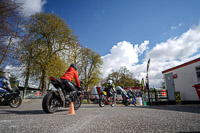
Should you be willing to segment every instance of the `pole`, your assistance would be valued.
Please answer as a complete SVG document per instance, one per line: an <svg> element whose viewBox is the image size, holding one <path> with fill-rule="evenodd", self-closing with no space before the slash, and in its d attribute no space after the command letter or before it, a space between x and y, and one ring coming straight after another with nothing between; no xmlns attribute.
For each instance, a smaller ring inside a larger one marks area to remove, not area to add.
<svg viewBox="0 0 200 133"><path fill-rule="evenodd" d="M150 93L149 86L148 73L150 63L150 59L149 58L147 65L147 69L146 82L146 87L148 91L148 97L149 105L151 105L150 100Z"/></svg>

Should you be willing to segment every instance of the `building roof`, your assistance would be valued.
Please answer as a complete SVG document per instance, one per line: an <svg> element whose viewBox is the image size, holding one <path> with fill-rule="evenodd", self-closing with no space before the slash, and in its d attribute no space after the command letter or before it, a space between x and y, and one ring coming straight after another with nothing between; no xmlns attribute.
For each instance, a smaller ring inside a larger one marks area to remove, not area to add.
<svg viewBox="0 0 200 133"><path fill-rule="evenodd" d="M185 63L171 68L166 70L162 71L163 74L174 70L188 65L195 63L199 61L200 61L200 58L196 58L198 59L195 59L191 61Z"/></svg>
<svg viewBox="0 0 200 133"><path fill-rule="evenodd" d="M188 65L195 63L199 61L200 61L200 58L196 58L198 59L195 59L191 61L185 63L174 67L166 70L162 71L163 74L174 70Z"/></svg>

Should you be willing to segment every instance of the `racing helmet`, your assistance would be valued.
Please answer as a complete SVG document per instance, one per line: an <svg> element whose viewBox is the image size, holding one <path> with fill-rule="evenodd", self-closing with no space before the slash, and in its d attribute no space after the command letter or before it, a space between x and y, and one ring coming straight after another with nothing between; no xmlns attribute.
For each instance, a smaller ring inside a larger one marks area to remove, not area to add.
<svg viewBox="0 0 200 133"><path fill-rule="evenodd" d="M77 69L76 67L75 64L71 64L70 67L73 67L76 71Z"/></svg>
<svg viewBox="0 0 200 133"><path fill-rule="evenodd" d="M107 80L109 81L106 83L111 84L114 82L112 80Z"/></svg>
<svg viewBox="0 0 200 133"><path fill-rule="evenodd" d="M8 73L5 73L4 76L8 81L11 77L12 76Z"/></svg>

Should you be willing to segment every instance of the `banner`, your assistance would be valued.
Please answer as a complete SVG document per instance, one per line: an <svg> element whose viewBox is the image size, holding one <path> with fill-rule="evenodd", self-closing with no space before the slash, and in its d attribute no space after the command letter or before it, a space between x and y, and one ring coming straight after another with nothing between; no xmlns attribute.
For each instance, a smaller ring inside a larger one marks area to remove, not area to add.
<svg viewBox="0 0 200 133"><path fill-rule="evenodd" d="M142 77L141 84L141 90L144 95L144 79Z"/></svg>
<svg viewBox="0 0 200 133"><path fill-rule="evenodd" d="M147 74L148 72L148 71L150 63L150 59L149 58L147 65Z"/></svg>
<svg viewBox="0 0 200 133"><path fill-rule="evenodd" d="M148 72L150 63L150 59L149 58L147 65L147 73L145 83L146 81L146 88L149 89L149 85L148 76Z"/></svg>

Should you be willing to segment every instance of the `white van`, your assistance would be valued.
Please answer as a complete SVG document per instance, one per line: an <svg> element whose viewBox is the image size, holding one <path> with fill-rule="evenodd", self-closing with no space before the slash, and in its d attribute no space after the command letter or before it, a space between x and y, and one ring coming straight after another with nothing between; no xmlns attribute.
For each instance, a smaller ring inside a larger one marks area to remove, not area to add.
<svg viewBox="0 0 200 133"><path fill-rule="evenodd" d="M90 100L95 103L98 103L99 99L99 94L98 90L99 88L102 92L104 89L103 87L99 87L95 86L93 87L92 87L90 95Z"/></svg>

